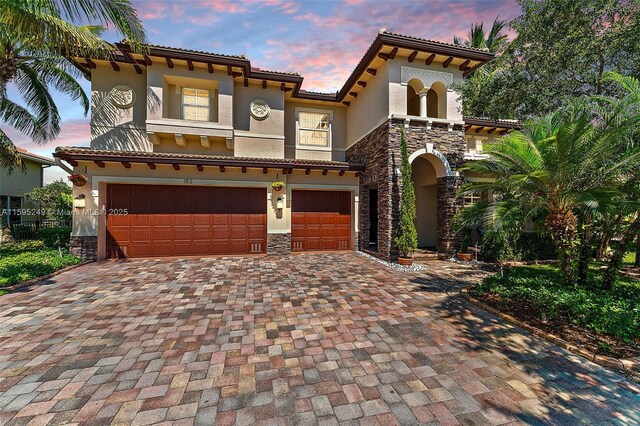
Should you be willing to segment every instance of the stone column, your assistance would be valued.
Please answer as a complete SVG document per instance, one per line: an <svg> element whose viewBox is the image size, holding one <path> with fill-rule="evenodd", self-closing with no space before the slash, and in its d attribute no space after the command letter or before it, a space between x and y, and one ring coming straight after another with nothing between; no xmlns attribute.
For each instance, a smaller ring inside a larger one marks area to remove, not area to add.
<svg viewBox="0 0 640 426"><path fill-rule="evenodd" d="M453 225L453 221L455 214L463 207L463 200L456 197L456 193L462 184L462 177L458 176L449 176L437 178L437 219L438 223L437 236L437 247L438 251L443 253L452 254L461 247L461 237L454 232Z"/></svg>
<svg viewBox="0 0 640 426"><path fill-rule="evenodd" d="M428 90L424 89L417 94L419 94L420 106L420 117L427 117L427 91Z"/></svg>

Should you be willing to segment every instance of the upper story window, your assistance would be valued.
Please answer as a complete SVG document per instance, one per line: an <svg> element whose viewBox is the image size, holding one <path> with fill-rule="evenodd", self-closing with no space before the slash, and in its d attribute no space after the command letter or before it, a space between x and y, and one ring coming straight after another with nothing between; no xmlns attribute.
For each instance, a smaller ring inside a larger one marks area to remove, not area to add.
<svg viewBox="0 0 640 426"><path fill-rule="evenodd" d="M201 121L210 121L210 91L206 89L197 89L182 87L182 117L184 120Z"/></svg>
<svg viewBox="0 0 640 426"><path fill-rule="evenodd" d="M331 149L331 127L332 111L300 109L298 112L298 120L297 125L298 129L297 142L298 147L308 149Z"/></svg>

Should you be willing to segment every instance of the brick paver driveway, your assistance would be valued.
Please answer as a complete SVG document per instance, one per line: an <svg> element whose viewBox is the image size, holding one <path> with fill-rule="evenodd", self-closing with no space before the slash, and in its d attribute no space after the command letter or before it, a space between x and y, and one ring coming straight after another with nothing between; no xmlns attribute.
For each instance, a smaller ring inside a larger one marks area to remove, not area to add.
<svg viewBox="0 0 640 426"><path fill-rule="evenodd" d="M354 253L294 256L287 258L251 258L147 260L91 264L55 277L50 284L0 297L0 424L124 423L245 424L422 424L431 423L476 425L510 423L640 422L638 388L620 376L567 353L468 305L451 290L452 282L424 273L398 273Z"/></svg>

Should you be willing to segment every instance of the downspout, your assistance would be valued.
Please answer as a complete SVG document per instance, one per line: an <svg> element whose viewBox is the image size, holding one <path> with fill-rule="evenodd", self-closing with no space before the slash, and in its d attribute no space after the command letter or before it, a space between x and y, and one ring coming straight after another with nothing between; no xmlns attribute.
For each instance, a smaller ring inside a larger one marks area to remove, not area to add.
<svg viewBox="0 0 640 426"><path fill-rule="evenodd" d="M64 164L62 162L60 159L61 158L56 157L55 160L56 165L61 168L69 174L71 175L74 174L74 171Z"/></svg>

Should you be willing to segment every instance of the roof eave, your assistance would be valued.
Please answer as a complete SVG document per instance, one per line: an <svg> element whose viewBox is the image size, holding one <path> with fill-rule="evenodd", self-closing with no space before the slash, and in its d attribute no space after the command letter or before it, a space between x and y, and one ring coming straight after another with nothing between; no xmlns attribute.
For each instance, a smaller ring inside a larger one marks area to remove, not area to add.
<svg viewBox="0 0 640 426"><path fill-rule="evenodd" d="M75 162L80 161L125 162L146 164L150 163L157 164L172 164L187 165L239 167L261 168L297 169L351 171L364 171L364 166L347 164L315 164L295 163L295 161L279 161L271 159L262 160L258 159L245 160L234 157L229 157L229 159L213 158L187 158L139 156L128 154L80 153L58 151L53 154L53 156L62 160Z"/></svg>

